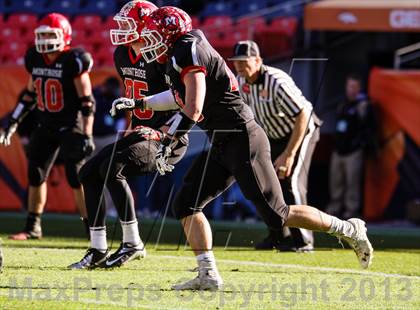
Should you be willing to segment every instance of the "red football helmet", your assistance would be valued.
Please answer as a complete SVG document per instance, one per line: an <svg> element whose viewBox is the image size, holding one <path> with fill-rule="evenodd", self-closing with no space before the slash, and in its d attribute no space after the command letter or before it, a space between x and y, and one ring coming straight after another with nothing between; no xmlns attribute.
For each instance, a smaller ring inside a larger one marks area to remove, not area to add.
<svg viewBox="0 0 420 310"><path fill-rule="evenodd" d="M71 42L72 29L68 19L64 16L58 13L51 13L42 18L38 26L35 30L35 44L37 52L42 53L47 53L64 50L66 46L69 46Z"/></svg>
<svg viewBox="0 0 420 310"><path fill-rule="evenodd" d="M111 41L113 45L120 45L125 44L139 40L141 31L142 31L145 25L145 18L151 14L154 11L158 9L157 6L150 2L141 0L135 0L129 2L122 7L119 13L114 16L113 20L115 20L118 24L119 29L110 29L110 35Z"/></svg>
<svg viewBox="0 0 420 310"><path fill-rule="evenodd" d="M182 10L176 7L166 6L167 7L162 7L152 13L147 21L146 26L142 31L141 36L144 40L146 45L141 50L143 57L147 62L151 62L155 60L162 63L167 61L167 52L171 49L178 38L192 30L192 22L190 16Z"/></svg>

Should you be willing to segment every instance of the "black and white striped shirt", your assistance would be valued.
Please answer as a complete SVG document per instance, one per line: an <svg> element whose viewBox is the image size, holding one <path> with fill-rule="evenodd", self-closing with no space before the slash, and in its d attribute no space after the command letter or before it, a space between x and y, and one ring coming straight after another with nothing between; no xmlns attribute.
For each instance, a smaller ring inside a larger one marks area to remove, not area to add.
<svg viewBox="0 0 420 310"><path fill-rule="evenodd" d="M245 101L251 108L257 121L262 127L270 139L280 139L289 136L293 130L295 123L295 118L304 107L306 107L312 110L312 105L303 95L290 76L282 70L273 67L262 65L259 78L253 83L249 85L243 77L238 77L241 94Z"/></svg>

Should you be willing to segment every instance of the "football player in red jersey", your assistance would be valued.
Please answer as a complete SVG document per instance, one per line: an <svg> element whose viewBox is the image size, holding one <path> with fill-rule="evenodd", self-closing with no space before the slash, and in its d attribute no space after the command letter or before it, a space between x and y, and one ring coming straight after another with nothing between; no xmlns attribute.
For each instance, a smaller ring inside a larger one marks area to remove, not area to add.
<svg viewBox="0 0 420 310"><path fill-rule="evenodd" d="M344 221L306 205L287 205L284 201L281 188L271 161L269 142L265 132L255 121L250 109L241 98L235 78L220 55L214 50L200 30L192 30L191 19L184 11L174 7L162 7L151 14L142 35L146 45L141 51L145 60L149 62L158 61L166 64L166 73L171 87L185 105L182 111L175 115L163 130L167 134L160 147L163 151L158 154L158 161L165 161L171 150L169 142L191 129L196 122L201 128L206 130L212 143L212 148L197 158L184 179L184 182L174 201L173 208L176 217L181 220L189 243L197 256L198 276L190 281L174 285L174 290L218 290L224 285L218 271L212 249L212 235L210 226L202 210L206 204L226 190L233 182L237 181L246 198L253 202L262 218L271 229L276 230L282 229L278 223L292 227L298 227L327 232L348 242L355 251L362 267L366 268L370 265L373 254L373 249L367 237L365 223L359 219ZM153 103L145 101L146 106L153 109ZM126 108L122 105L116 108Z"/></svg>
<svg viewBox="0 0 420 310"><path fill-rule="evenodd" d="M35 46L28 49L25 56L25 67L30 75L26 88L11 116L7 128L0 134L0 143L6 146L11 143L11 138L23 118L32 110L38 108L40 119L38 126L31 136L28 148L28 176L29 180L28 213L25 227L22 232L9 236L15 240L23 240L42 237L41 219L47 196L47 189L46 180L60 150L64 160L67 180L74 192L76 204L83 221L87 224L83 188L78 178L78 173L86 157L92 153L94 146L92 135L95 102L91 90L91 83L89 75L93 62L91 55L80 48L71 48L72 28L66 17L57 13L51 13L42 18L35 30Z"/></svg>
<svg viewBox="0 0 420 310"><path fill-rule="evenodd" d="M131 260L145 256L146 252L139 234L138 224L136 216L133 196L126 179L127 177L147 174L157 171L156 162L156 155L158 151L162 134L159 130L176 112L172 110L158 111L147 109L131 109L131 124L124 137L114 143L107 146L85 164L80 171L80 178L85 190L85 195L89 221L91 242L90 247L83 258L68 267L72 269L90 269L98 267L108 268L121 266ZM158 7L147 1L137 1L129 1L114 18L118 25L118 29L110 29L110 36L112 44L117 46L114 55L115 66L124 84L126 97L115 100L111 111L113 115L116 105L130 105L134 106L134 102L146 96L153 101L151 95L163 92L164 97L174 100L171 92L167 87L161 66L157 63L148 63L143 59L140 49L143 45L140 35L145 23L145 18ZM108 189L118 212L123 234L120 246L114 253L108 256L105 221L106 212L104 199L101 198L105 185ZM186 137L182 137L168 160L170 165L178 162L184 155L188 141ZM165 101L160 97L159 103L163 105ZM178 110L179 106L174 105L173 109Z"/></svg>

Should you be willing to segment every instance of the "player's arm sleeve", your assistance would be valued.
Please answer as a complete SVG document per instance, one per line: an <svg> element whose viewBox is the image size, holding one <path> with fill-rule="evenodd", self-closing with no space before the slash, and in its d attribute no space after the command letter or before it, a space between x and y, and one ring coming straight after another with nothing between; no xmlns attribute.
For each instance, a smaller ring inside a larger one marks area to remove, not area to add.
<svg viewBox="0 0 420 310"><path fill-rule="evenodd" d="M206 56L205 51L202 51L196 40L189 42L185 42L181 45L179 47L176 52L170 60L172 65L176 71L178 71L181 77L181 80L183 80L186 74L193 71L200 71L207 75Z"/></svg>
<svg viewBox="0 0 420 310"><path fill-rule="evenodd" d="M156 111L162 111L175 110L179 109L179 107L177 103L171 90L169 90L156 94L148 96L144 99L144 100L146 108L152 109Z"/></svg>

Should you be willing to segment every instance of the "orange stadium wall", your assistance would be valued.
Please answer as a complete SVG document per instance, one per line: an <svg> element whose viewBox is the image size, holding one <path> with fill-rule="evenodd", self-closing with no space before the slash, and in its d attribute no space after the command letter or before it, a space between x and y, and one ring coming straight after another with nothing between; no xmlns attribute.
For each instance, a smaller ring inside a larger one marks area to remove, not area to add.
<svg viewBox="0 0 420 310"><path fill-rule="evenodd" d="M15 135L12 139L12 144L8 147L0 147L0 210L21 210L26 203L26 192L28 184L27 173L27 160L19 136ZM11 66L0 67L0 92L1 96L0 105L0 119L3 118L15 107L18 95L27 83L28 75L23 67ZM61 212L71 213L76 212L75 204L71 188L67 184L63 167L59 165L54 167L48 180L48 198L46 207L46 211ZM93 87L99 85L108 77L117 75L116 71L112 68L93 69L91 77Z"/></svg>
<svg viewBox="0 0 420 310"><path fill-rule="evenodd" d="M381 147L378 156L374 159L368 160L366 168L365 185L364 217L369 220L373 221L382 219L385 212L395 191L400 178L398 170L398 165L402 159L405 151L405 142L404 135L408 136L419 148L420 144L420 71L405 71L387 70L375 68L371 72L369 80L369 95L373 103L376 105L379 116L380 124ZM401 208L405 208L402 204Z"/></svg>

